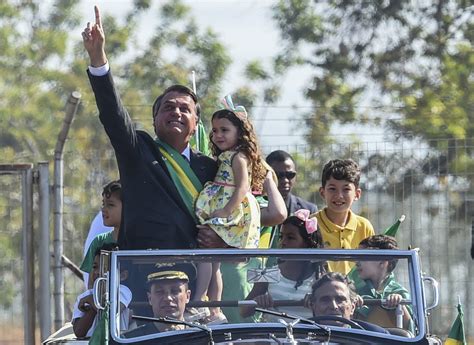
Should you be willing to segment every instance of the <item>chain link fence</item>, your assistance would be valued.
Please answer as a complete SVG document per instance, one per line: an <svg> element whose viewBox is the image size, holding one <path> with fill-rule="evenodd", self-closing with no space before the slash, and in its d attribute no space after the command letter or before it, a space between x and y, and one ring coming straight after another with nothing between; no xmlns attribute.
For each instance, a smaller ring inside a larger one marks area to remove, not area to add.
<svg viewBox="0 0 474 345"><path fill-rule="evenodd" d="M424 272L436 278L440 284L440 305L432 312L430 328L433 333L445 338L456 315L456 306L459 295L465 311L465 327L468 338L474 338L474 309L472 303L474 291L474 281L470 254L472 214L474 198L472 183L473 177L470 160L474 146L473 140L456 141L442 140L425 144L401 139L397 142L384 142L331 145L322 149L315 150L306 145L275 145L262 147L265 155L276 149L286 150L295 157L298 172L295 193L315 203L321 208L325 206L318 193L321 168L328 159L351 157L359 163L362 169L361 187L363 192L361 199L354 204L354 211L370 219L377 232L381 232L403 214L407 216L397 235L400 248L416 247L420 248ZM23 267L21 255L21 219L20 184L15 177L0 175L0 250L0 263L2 271L0 306L0 344L22 344L22 300L21 296ZM74 184L68 184L68 176L74 175L76 167L67 164L76 152L65 152L64 229L64 254L77 265L81 264L83 247L90 223L100 209L102 185L118 177L113 152L106 147L95 151L87 152L88 161L95 161L89 167L87 176L76 176ZM70 320L71 312L75 298L84 288L84 283L67 270L65 280L66 320ZM31 305L31 313L36 308Z"/></svg>

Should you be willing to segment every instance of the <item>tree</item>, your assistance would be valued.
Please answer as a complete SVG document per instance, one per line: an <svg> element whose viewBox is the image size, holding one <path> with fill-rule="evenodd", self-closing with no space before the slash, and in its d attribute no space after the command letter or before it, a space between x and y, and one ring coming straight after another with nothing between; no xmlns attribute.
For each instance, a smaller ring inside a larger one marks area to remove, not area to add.
<svg viewBox="0 0 474 345"><path fill-rule="evenodd" d="M107 182L118 177L113 151L98 119L96 106L86 73L88 62L80 36L83 25L87 22L78 16L77 1L57 0L46 6L40 1L23 1L8 0L0 2L0 94L0 163L52 161L55 142L64 117L64 108L68 97L72 91L78 90L82 93L81 106L72 126L65 150L65 240L77 244L73 247L65 246L66 254L78 263L82 258L82 234L86 231L93 216L99 210L101 187ZM191 71L196 70L198 77L204 82L198 83L198 94L203 101L203 113L207 115L214 109L221 82L227 67L232 62L213 31L197 27L187 7L181 1L175 0L162 3L158 10L154 34L150 42L139 42L135 28L145 12L152 10L151 1L135 1L132 9L126 15L123 24L118 19L106 14L102 20L107 35L106 48L124 102L134 121L146 128L151 129L151 105L157 95L172 83L190 84ZM20 227L21 215L10 216L8 204L19 198L18 185L0 178L1 191L0 221L11 231ZM14 249L9 245L2 253L18 256L18 246ZM12 278L15 283L22 280ZM169 51L175 52L170 57Z"/></svg>
<svg viewBox="0 0 474 345"><path fill-rule="evenodd" d="M283 66L282 71L291 66L302 65L311 67L314 75L305 95L313 104L314 110L304 116L308 130L305 137L313 152L320 153L322 148L332 143L330 129L335 124L370 123L384 125L391 133L405 135L428 142L434 150L445 149L446 143L455 151L457 141L473 137L474 104L472 71L474 66L472 39L474 25L472 4L468 1L458 0L436 0L421 2L401 0L358 2L343 0L312 1L308 0L281 0L274 7L274 18L280 29L283 46L282 52L274 59ZM454 172L459 163L448 159L449 171ZM451 139L443 142L432 140L438 138ZM465 161L473 158L470 152L471 157L460 157ZM472 167L470 163L461 167Z"/></svg>

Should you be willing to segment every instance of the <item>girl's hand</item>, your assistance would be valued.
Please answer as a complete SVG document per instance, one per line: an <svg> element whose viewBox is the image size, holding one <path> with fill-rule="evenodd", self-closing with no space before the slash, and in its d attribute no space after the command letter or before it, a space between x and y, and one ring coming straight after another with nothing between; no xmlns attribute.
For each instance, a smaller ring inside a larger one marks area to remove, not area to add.
<svg viewBox="0 0 474 345"><path fill-rule="evenodd" d="M263 185L263 192L266 194L268 194L269 184L274 183L275 181L274 175L274 171L272 170L267 170Z"/></svg>
<svg viewBox="0 0 474 345"><path fill-rule="evenodd" d="M255 297L254 299L257 303L259 307L267 309L270 308L272 308L274 304L273 300L270 294L268 293L263 294L265 295L260 295Z"/></svg>
<svg viewBox="0 0 474 345"><path fill-rule="evenodd" d="M231 214L232 213L228 212L223 208L224 209L220 209L216 210L210 214L210 218L228 218Z"/></svg>
<svg viewBox="0 0 474 345"><path fill-rule="evenodd" d="M387 296L386 301L384 304L384 307L390 309L396 308L399 305L403 298L402 297L400 294L391 294Z"/></svg>

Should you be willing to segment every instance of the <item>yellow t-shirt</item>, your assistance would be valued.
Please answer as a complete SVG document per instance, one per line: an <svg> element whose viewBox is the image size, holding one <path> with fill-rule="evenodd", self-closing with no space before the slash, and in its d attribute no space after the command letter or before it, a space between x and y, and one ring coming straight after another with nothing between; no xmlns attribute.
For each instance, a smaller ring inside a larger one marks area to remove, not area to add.
<svg viewBox="0 0 474 345"><path fill-rule="evenodd" d="M316 213L319 228L320 228L325 248L357 249L360 242L364 239L375 234L374 228L368 219L357 215L349 210L348 219L347 224L343 227L337 225L330 221L326 214L326 207L324 209ZM354 265L354 263L346 261L333 261L328 263L329 271L336 271L347 275Z"/></svg>

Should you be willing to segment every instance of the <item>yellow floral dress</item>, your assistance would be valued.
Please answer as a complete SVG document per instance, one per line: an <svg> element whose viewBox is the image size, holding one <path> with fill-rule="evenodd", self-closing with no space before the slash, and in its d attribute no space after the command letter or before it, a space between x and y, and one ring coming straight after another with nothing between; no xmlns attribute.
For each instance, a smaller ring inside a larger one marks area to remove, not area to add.
<svg viewBox="0 0 474 345"><path fill-rule="evenodd" d="M218 209L222 209L228 202L232 196L235 190L235 186L233 173L231 165L232 159L237 152L233 151L225 151L219 155L218 159L219 163L219 168L214 181L210 181L206 183L197 200L195 210L197 216L200 223L209 225L229 246L240 248L257 248L258 246L260 231L260 209L257 201L250 191L248 191L239 206L235 208L230 216L226 218L209 218L210 213Z"/></svg>

